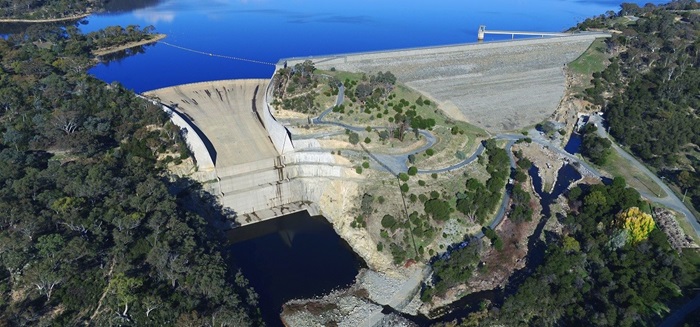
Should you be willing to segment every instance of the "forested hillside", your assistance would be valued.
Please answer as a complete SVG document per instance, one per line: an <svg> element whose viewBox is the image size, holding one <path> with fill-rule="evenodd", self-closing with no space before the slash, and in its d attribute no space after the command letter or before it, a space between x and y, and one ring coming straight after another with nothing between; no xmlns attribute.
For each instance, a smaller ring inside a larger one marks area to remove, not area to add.
<svg viewBox="0 0 700 327"><path fill-rule="evenodd" d="M664 6L648 5L642 8L631 4L624 4L619 14L603 16L585 21L579 27L583 29L595 27L611 27L620 31L607 41L607 49L613 56L612 62L602 73L594 75L593 87L586 91L589 98L596 104L601 106L606 116L610 132L620 144L629 147L633 153L658 170L660 174L680 188L681 193L686 192L695 207L700 209L700 10L700 4L694 1L676 1ZM627 15L635 15L631 20Z"/></svg>
<svg viewBox="0 0 700 327"><path fill-rule="evenodd" d="M7 18L45 19L60 18L69 16L85 14L103 7L108 0L94 0L76 1L54 0L2 0L0 3L0 17Z"/></svg>
<svg viewBox="0 0 700 327"><path fill-rule="evenodd" d="M257 296L221 253L221 234L209 224L212 219L222 219L224 214L194 187L175 193L184 183L167 174L163 167L169 162L187 158L188 152L179 132L160 108L140 99L118 84L107 85L85 73L91 62L90 52L100 45L73 28L34 27L31 32L0 39L0 213L0 321L0 325L20 326L29 325L91 326L124 325L237 326L257 325ZM190 211L193 201L205 206L207 214Z"/></svg>
<svg viewBox="0 0 700 327"><path fill-rule="evenodd" d="M654 222L648 212L648 205L640 200L639 195L635 190L626 187L623 179L617 177L611 186L595 185L572 189L567 196L572 212L562 222L564 226L563 235L548 245L544 263L519 288L516 294L508 299L494 316L494 321L514 326L655 326L669 311L669 304L674 298L691 294L690 290L700 282L698 253L691 250L680 256L671 249L664 233L654 226Z"/></svg>

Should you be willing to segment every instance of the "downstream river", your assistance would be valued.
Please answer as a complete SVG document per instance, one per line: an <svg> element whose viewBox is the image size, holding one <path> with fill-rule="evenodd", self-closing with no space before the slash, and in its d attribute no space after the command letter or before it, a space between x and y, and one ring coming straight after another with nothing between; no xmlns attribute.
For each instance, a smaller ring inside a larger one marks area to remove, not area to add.
<svg viewBox="0 0 700 327"><path fill-rule="evenodd" d="M590 16L619 10L617 1L551 0L503 0L481 1L447 0L435 2L420 0L366 0L344 1L298 0L136 0L122 1L108 13L89 16L80 26L86 33L111 25L153 25L158 32L167 34L166 42L148 46L136 54L93 67L91 73L109 83L116 81L138 92L180 84L210 80L271 77L275 64L282 58L475 42L478 26L484 24L489 29L543 31L563 31ZM260 294L260 309L268 325L280 327L279 314L282 303L293 298L318 296L352 282L357 272L364 264L321 218L300 214L276 222L233 232L229 236L232 243L229 248L233 258ZM496 36L485 41L497 41Z"/></svg>

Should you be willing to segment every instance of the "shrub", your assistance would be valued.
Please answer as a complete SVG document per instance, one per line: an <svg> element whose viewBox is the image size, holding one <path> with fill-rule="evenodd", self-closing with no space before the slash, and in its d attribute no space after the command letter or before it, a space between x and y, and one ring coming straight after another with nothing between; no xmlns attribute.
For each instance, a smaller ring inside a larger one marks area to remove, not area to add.
<svg viewBox="0 0 700 327"><path fill-rule="evenodd" d="M368 137L367 136L364 140L365 143L367 144L371 143L371 139Z"/></svg>
<svg viewBox="0 0 700 327"><path fill-rule="evenodd" d="M363 170L361 166L357 166L356 169L356 173L358 174L362 174Z"/></svg>
<svg viewBox="0 0 700 327"><path fill-rule="evenodd" d="M349 135L349 142L354 145L358 144L359 142L359 136L358 134L354 132L350 132Z"/></svg>
<svg viewBox="0 0 700 327"><path fill-rule="evenodd" d="M419 180L418 183L420 186L425 186L426 184L427 183L423 180Z"/></svg>
<svg viewBox="0 0 700 327"><path fill-rule="evenodd" d="M433 179L437 179L438 176L437 173L432 173L431 176Z"/></svg>
<svg viewBox="0 0 700 327"><path fill-rule="evenodd" d="M502 251L503 247L503 242L501 238L497 238L492 241L492 244L497 251Z"/></svg>
<svg viewBox="0 0 700 327"><path fill-rule="evenodd" d="M398 177L401 181L405 182L409 180L409 176L405 173L399 173Z"/></svg>
<svg viewBox="0 0 700 327"><path fill-rule="evenodd" d="M415 166L411 166L408 170L408 172L407 170L408 175L413 176L417 174L418 170Z"/></svg>
<svg viewBox="0 0 700 327"><path fill-rule="evenodd" d="M521 158L517 163L518 166L522 169L527 170L531 168L532 164L532 163L529 159L525 158Z"/></svg>
<svg viewBox="0 0 700 327"><path fill-rule="evenodd" d="M400 186L401 192L406 193L409 191L409 186L405 183L404 183Z"/></svg>
<svg viewBox="0 0 700 327"><path fill-rule="evenodd" d="M432 156L434 154L434 150L431 148L430 148L425 151L425 152L428 156Z"/></svg>
<svg viewBox="0 0 700 327"><path fill-rule="evenodd" d="M369 167L369 162L363 162L362 165L363 168L368 169Z"/></svg>
<svg viewBox="0 0 700 327"><path fill-rule="evenodd" d="M384 215L381 221L381 225L385 228L395 229L394 228L397 222L395 218L391 215L387 214L388 215Z"/></svg>
<svg viewBox="0 0 700 327"><path fill-rule="evenodd" d="M419 197L420 202L425 203L428 199L428 197L424 194L419 194L418 199Z"/></svg>

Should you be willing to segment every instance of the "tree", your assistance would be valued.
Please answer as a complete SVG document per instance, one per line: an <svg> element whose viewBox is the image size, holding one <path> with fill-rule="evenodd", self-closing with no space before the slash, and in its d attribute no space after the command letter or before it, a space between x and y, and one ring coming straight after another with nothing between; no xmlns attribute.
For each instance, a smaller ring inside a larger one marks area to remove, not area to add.
<svg viewBox="0 0 700 327"><path fill-rule="evenodd" d="M136 294L136 289L140 287L144 283L139 278L128 277L123 273L118 273L111 277L109 284L109 289L116 297L119 304L124 306L124 311L120 314L123 316L127 316L130 302L134 302L137 298Z"/></svg>
<svg viewBox="0 0 700 327"><path fill-rule="evenodd" d="M386 215L384 215L381 221L381 225L385 228L394 229L397 222L393 216L388 214Z"/></svg>
<svg viewBox="0 0 700 327"><path fill-rule="evenodd" d="M407 170L408 175L413 176L417 174L418 170L415 166L411 166L410 168L409 166L408 172Z"/></svg>
<svg viewBox="0 0 700 327"><path fill-rule="evenodd" d="M655 228L655 223L651 215L641 211L638 207L631 207L619 213L616 217L618 225L626 231L629 235L629 241L635 244L647 239L649 235Z"/></svg>
<svg viewBox="0 0 700 327"><path fill-rule="evenodd" d="M437 199L430 199L424 203L424 211L431 216L434 220L439 221L447 221L450 217L451 207L449 202Z"/></svg>

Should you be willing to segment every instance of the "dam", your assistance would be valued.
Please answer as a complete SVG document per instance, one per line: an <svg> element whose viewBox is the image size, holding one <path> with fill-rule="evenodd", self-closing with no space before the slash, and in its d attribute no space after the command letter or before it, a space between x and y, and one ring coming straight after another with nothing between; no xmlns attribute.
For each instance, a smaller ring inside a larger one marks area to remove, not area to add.
<svg viewBox="0 0 700 327"><path fill-rule="evenodd" d="M207 190L219 197L222 205L233 212L233 226L241 226L304 210L313 215L322 214L331 220L334 215L327 211L340 213L356 204L353 193L345 189L348 181L354 182L355 188L362 179L348 160L320 147L316 139L298 139L293 142L288 129L275 119L268 79L215 81L182 85L145 92L145 96L161 103L173 116L189 125L187 138L197 160L198 170L195 178L202 182ZM399 80L433 100L452 118L469 122L493 133L516 130L540 122L553 113L562 97L565 87L564 66L583 53L596 37L607 36L586 34L562 37L374 52L285 59L278 62L277 69L311 59L317 68L370 73L390 70Z"/></svg>
<svg viewBox="0 0 700 327"><path fill-rule="evenodd" d="M565 36L467 44L422 48L284 59L288 66L307 60L312 60L317 68L329 70L333 68L342 71L373 73L390 70L400 81L417 90L438 103L441 109L453 119L469 122L492 133L517 130L541 122L553 113L563 96L566 82L564 71L566 64L578 58L591 44L596 37L609 37L609 34L581 34Z"/></svg>

